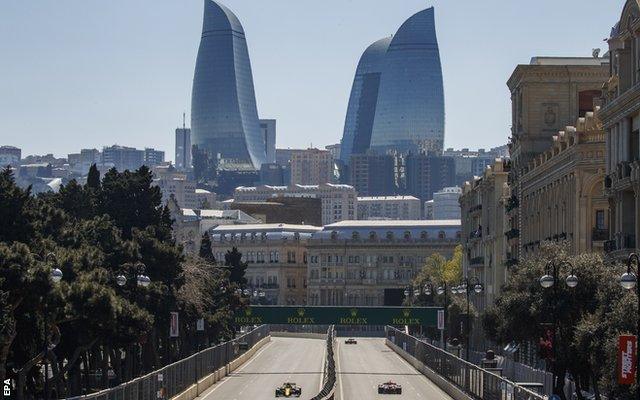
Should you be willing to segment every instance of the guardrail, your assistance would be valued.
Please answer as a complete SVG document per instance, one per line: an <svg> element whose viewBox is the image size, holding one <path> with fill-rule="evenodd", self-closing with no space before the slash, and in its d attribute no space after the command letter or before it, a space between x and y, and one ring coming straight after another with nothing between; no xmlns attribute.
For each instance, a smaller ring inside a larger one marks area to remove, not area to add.
<svg viewBox="0 0 640 400"><path fill-rule="evenodd" d="M319 394L312 398L311 400L333 400L336 387L336 372L334 352L335 332L334 326L330 326L327 332L327 354L323 374L323 387Z"/></svg>
<svg viewBox="0 0 640 400"><path fill-rule="evenodd" d="M206 376L224 367L250 349L263 338L269 335L269 325L262 325L251 331L230 341L211 347L143 376L109 389L91 394L70 398L66 400L79 400L83 399L100 400L135 400L168 399L180 393Z"/></svg>
<svg viewBox="0 0 640 400"><path fill-rule="evenodd" d="M476 365L459 358L454 355L392 327L386 326L386 336L388 340L454 386L458 389L474 399L483 400L545 400L546 397L516 384Z"/></svg>

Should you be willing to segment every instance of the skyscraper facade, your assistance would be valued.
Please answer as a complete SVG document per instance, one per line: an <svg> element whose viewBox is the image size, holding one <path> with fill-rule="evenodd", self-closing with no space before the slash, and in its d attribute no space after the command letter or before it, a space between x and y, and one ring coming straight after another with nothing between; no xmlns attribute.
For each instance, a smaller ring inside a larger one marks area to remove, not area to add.
<svg viewBox="0 0 640 400"><path fill-rule="evenodd" d="M227 164L235 166L241 170L259 170L262 163L266 161L265 142L261 133L256 104L251 67L244 30L239 20L228 8L211 0L204 0L204 19L201 40L196 63L192 94L192 143L199 154L205 154L210 159L214 159L219 164Z"/></svg>
<svg viewBox="0 0 640 400"><path fill-rule="evenodd" d="M403 153L442 152L444 137L444 96L442 72L436 33L433 8L428 8L410 17L400 28L393 37L380 40L371 45L363 54L357 68L347 112L342 142L341 158L344 163L349 164L351 155L365 153L369 148L382 154L389 151Z"/></svg>
<svg viewBox="0 0 640 400"><path fill-rule="evenodd" d="M266 160L267 163L276 163L276 119L259 119L261 134L264 139L265 144Z"/></svg>
<svg viewBox="0 0 640 400"><path fill-rule="evenodd" d="M182 171L187 170L191 168L191 130L183 126L183 128L177 128L175 131L175 164L177 169Z"/></svg>

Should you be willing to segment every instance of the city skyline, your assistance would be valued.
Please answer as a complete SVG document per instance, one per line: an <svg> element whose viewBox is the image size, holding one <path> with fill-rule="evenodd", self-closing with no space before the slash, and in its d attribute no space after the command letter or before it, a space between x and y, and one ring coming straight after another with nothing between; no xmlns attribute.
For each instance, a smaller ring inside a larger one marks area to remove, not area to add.
<svg viewBox="0 0 640 400"><path fill-rule="evenodd" d="M601 41L610 32L602 27L619 17L617 10L604 4L582 7L582 2L550 3L514 5L504 1L491 1L483 5L469 4L462 8L439 1L428 2L408 1L401 5L355 1L340 5L340 13L330 12L331 4L303 6L287 1L268 6L229 0L223 3L241 18L250 38L249 49L254 75L260 117L278 119L278 148L305 148L312 144L317 147L339 142L355 67L362 50L376 38L386 36L411 15L431 5L435 6L438 20L437 29L443 66L447 115L445 147L492 147L507 142L510 125L506 81L514 64L526 64L533 55L566 55L589 56L593 47L605 47ZM0 116L5 123L1 142L21 147L25 154L53 153L63 155L85 148L98 148L114 143L136 147L151 145L173 156L173 132L181 123L182 112L189 114L190 93L202 15L202 1L176 5L158 1L149 13L149 3L132 4L115 2L110 8L79 2L63 4L48 2L32 5L6 1L0 8L7 21L1 28L0 46L12 61L0 79L5 94L0 101ZM533 17L527 25L513 18L523 12L545 18L545 29L541 32ZM568 33L564 26L567 14L586 22ZM468 73L469 59L483 69L482 79ZM301 35L283 35L285 31L299 31L310 23L318 28L305 30ZM474 45L470 37L485 37L488 44ZM466 126L471 118L475 122L472 136ZM557 13L548 14L543 11L552 5ZM490 13L496 14L490 25L485 22ZM39 39L46 35L50 38L45 47ZM467 90L472 80L476 86L472 92ZM148 18L136 18L144 10ZM35 23L23 24L27 17ZM273 19L279 13L287 18ZM488 89L497 85L505 90ZM291 60L290 69L282 67Z"/></svg>

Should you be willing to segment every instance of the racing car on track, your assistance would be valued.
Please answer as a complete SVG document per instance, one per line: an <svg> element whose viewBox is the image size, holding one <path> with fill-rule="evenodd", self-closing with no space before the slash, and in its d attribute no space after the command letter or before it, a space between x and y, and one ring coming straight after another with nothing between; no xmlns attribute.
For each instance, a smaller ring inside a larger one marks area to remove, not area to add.
<svg viewBox="0 0 640 400"><path fill-rule="evenodd" d="M281 386L275 389L275 397L301 397L301 388L294 383L286 382Z"/></svg>
<svg viewBox="0 0 640 400"><path fill-rule="evenodd" d="M345 344L357 344L357 340L353 338L350 338L345 340Z"/></svg>
<svg viewBox="0 0 640 400"><path fill-rule="evenodd" d="M400 394L402 393L402 389L401 385L391 381L378 385L378 394Z"/></svg>

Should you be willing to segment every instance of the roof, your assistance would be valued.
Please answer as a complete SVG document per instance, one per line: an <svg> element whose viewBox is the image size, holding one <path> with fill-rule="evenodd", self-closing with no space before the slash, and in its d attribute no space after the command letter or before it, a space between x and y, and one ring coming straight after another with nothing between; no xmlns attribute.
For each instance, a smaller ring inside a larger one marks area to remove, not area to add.
<svg viewBox="0 0 640 400"><path fill-rule="evenodd" d="M222 225L211 229L211 233L234 232L282 232L286 231L303 232L314 232L319 231L323 228L310 225L282 224L247 224L245 225Z"/></svg>
<svg viewBox="0 0 640 400"><path fill-rule="evenodd" d="M270 185L252 186L240 186L235 189L237 191L243 192L260 190L283 191L308 190L316 190L321 189L327 187L331 188L346 189L354 189L353 186L344 184L337 184L325 183L320 185L304 185L296 184L288 186L274 186Z"/></svg>
<svg viewBox="0 0 640 400"><path fill-rule="evenodd" d="M207 190L203 189L200 189L196 188L195 191L196 194L211 194L211 192Z"/></svg>
<svg viewBox="0 0 640 400"><path fill-rule="evenodd" d="M346 220L324 226L325 230L335 228L361 228L365 227L378 228L386 227L391 228L400 228L431 227L429 228L438 227L461 227L461 220L457 220Z"/></svg>
<svg viewBox="0 0 640 400"><path fill-rule="evenodd" d="M402 200L412 200L419 201L419 199L413 196L370 196L366 197L358 197L358 201L361 202L371 201Z"/></svg>
<svg viewBox="0 0 640 400"><path fill-rule="evenodd" d="M205 6L203 28L203 33L211 31L217 31L227 29L239 33L244 34L243 28L239 20L235 14L225 6L213 0L205 0Z"/></svg>
<svg viewBox="0 0 640 400"><path fill-rule="evenodd" d="M563 66L567 65L574 66L591 66L589 65L598 66L608 63L608 59L601 58L587 57L546 57L532 57L530 61L530 65L548 65Z"/></svg>

